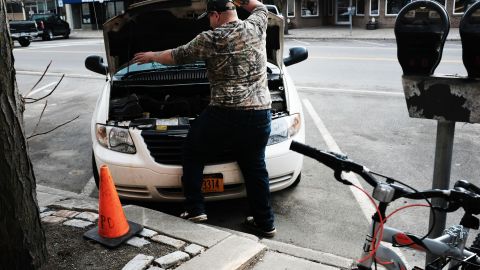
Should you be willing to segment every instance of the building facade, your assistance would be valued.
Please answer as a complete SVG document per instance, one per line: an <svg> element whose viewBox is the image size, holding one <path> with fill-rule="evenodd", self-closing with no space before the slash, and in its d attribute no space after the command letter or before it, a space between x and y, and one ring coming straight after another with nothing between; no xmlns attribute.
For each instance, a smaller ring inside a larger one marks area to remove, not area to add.
<svg viewBox="0 0 480 270"><path fill-rule="evenodd" d="M366 27L369 22L376 22L377 26L383 28L390 28L394 26L395 20L397 15L402 8L412 0L266 0L263 2L277 5L281 10L286 4L286 12L290 28L298 28L324 26L347 25L351 23L355 27ZM461 17L467 8L478 0L434 0L445 6L451 21L451 27L458 27Z"/></svg>
<svg viewBox="0 0 480 270"><path fill-rule="evenodd" d="M370 22L376 22L376 27L387 28L393 27L397 15L401 8L412 0L264 0L265 3L278 5L280 11L285 7L289 28L302 28L309 27L350 25L350 23L355 27L365 27ZM7 0L8 18L18 20L28 19L34 13L57 13L70 23L71 29L100 29L105 21L123 12L128 5L140 0ZM468 6L478 0L434 0L445 6L451 21L451 27L458 27L461 17ZM207 1L205 0L191 0L195 1Z"/></svg>

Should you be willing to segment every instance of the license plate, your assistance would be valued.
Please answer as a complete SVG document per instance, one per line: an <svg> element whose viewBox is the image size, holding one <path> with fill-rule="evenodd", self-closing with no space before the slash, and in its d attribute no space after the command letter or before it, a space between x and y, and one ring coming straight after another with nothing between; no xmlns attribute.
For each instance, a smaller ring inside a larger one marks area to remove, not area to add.
<svg viewBox="0 0 480 270"><path fill-rule="evenodd" d="M222 174L208 174L203 176L202 188L202 192L205 193L209 193L222 192L224 191L224 187L223 176Z"/></svg>

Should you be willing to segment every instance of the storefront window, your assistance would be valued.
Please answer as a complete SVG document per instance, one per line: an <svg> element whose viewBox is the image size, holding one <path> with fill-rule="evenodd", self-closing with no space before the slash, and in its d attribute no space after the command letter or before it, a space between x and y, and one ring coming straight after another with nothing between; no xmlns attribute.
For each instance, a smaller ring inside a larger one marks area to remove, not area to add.
<svg viewBox="0 0 480 270"><path fill-rule="evenodd" d="M318 0L302 0L301 3L301 16L303 17L318 16L318 9L319 5Z"/></svg>
<svg viewBox="0 0 480 270"><path fill-rule="evenodd" d="M476 0L455 0L454 4L454 8L453 13L456 14L463 14L468 8L468 7L476 2Z"/></svg>
<svg viewBox="0 0 480 270"><path fill-rule="evenodd" d="M379 0L371 0L370 3L370 15L374 16L378 16L379 14Z"/></svg>
<svg viewBox="0 0 480 270"><path fill-rule="evenodd" d="M386 15L394 15L398 14L401 9L410 1L407 0L386 0Z"/></svg>
<svg viewBox="0 0 480 270"><path fill-rule="evenodd" d="M85 24L91 24L91 20L89 4L88 3L84 3L83 5L82 3L82 23Z"/></svg>
<svg viewBox="0 0 480 270"><path fill-rule="evenodd" d="M287 0L287 11L288 17L295 17L295 1L293 0Z"/></svg>
<svg viewBox="0 0 480 270"><path fill-rule="evenodd" d="M357 0L356 3L356 15L364 15L365 13L365 1L363 0Z"/></svg>

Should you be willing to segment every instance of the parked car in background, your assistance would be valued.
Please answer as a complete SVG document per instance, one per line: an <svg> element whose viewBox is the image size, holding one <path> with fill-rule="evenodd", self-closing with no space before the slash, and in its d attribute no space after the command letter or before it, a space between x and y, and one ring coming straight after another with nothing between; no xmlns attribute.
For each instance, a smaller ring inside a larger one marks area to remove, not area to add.
<svg viewBox="0 0 480 270"><path fill-rule="evenodd" d="M204 12L206 4L195 1L154 0L135 3L123 14L111 19L103 25L107 62L107 66L101 56L90 56L84 61L87 69L107 76L108 80L99 97L92 118L91 126L93 174L98 187L100 166L108 165L119 196L125 199L155 201L180 201L184 199L181 185L182 167L182 147L191 124L210 103L210 87L204 61L182 65L163 65L159 63L135 64L129 63L135 53L143 51L159 51L179 46L189 41L201 32L210 29L208 18L197 20L198 15ZM291 140L305 142L305 125L300 98L285 67L305 60L309 55L305 47L291 48L288 58L283 58L283 20L269 13L266 47L268 61L267 68L268 86L272 99L272 128L266 151L266 162L270 180L270 190L273 192L299 184L304 157L289 150ZM242 197L246 195L242 173L232 155L232 150L228 150L209 161L204 170L203 189L205 200L221 200ZM240 18L245 19L248 14L239 11Z"/></svg>
<svg viewBox="0 0 480 270"><path fill-rule="evenodd" d="M31 20L21 20L17 21L9 21L9 28L11 37L13 41L18 41L22 47L26 47L30 45L32 39L36 38L38 34L36 21Z"/></svg>
<svg viewBox="0 0 480 270"><path fill-rule="evenodd" d="M279 11L277 7L278 6L268 4L264 5L267 7L268 11L282 18L283 18L283 16Z"/></svg>
<svg viewBox="0 0 480 270"><path fill-rule="evenodd" d="M69 24L65 21L61 19L59 15L55 14L33 14L31 19L37 23L37 28L39 32L39 36L44 40L50 40L57 36L62 36L68 39L71 31Z"/></svg>

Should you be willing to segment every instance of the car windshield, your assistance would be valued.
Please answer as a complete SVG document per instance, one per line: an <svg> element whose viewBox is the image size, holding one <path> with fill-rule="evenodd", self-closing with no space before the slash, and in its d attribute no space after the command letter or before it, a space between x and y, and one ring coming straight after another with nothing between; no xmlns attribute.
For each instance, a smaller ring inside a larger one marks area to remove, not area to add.
<svg viewBox="0 0 480 270"><path fill-rule="evenodd" d="M127 76L135 73L148 71L152 71L177 69L177 70L193 68L203 68L205 67L205 63L203 61L199 61L194 63L182 65L165 65L155 62L143 64L137 64L125 65L114 75L119 76Z"/></svg>
<svg viewBox="0 0 480 270"><path fill-rule="evenodd" d="M38 14L34 14L36 15L32 15L32 19L35 20L44 20L48 19L51 15L45 14L47 15Z"/></svg>

